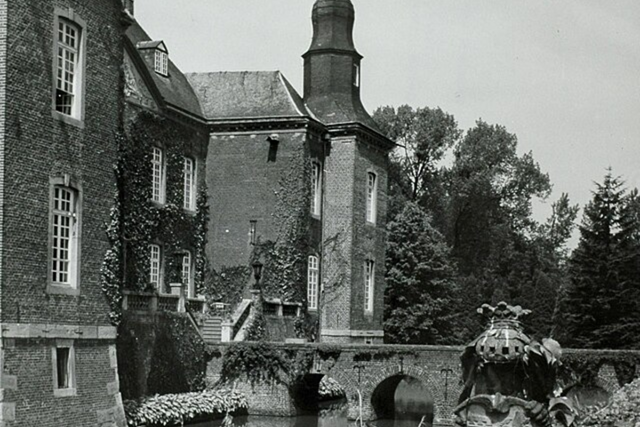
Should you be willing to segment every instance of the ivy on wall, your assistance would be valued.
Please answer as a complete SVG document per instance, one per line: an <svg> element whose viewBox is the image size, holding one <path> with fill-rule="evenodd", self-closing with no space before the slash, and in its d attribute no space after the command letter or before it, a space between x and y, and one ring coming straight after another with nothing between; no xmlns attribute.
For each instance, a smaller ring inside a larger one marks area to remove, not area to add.
<svg viewBox="0 0 640 427"><path fill-rule="evenodd" d="M280 178L276 191L276 203L272 214L273 220L277 227L277 233L274 241L257 242L251 255L250 264L260 259L264 266L260 283L264 298L279 298L286 301L306 303L306 277L307 259L310 248L309 234L310 228L310 202L311 162L293 157L286 173ZM302 149L297 155L305 155Z"/></svg>
<svg viewBox="0 0 640 427"><path fill-rule="evenodd" d="M215 271L208 272L204 281L205 293L210 302L223 302L233 306L239 303L246 291L253 283L251 264L259 260L263 265L262 276L260 282L263 297L269 299L278 299L289 302L303 303L302 315L296 319L294 324L297 336L315 340L317 329L317 320L307 315L306 304L307 258L311 251L310 232L311 162L304 146L300 145L298 150L289 157L282 157L288 163L281 168L286 171L280 178L273 190L276 199L271 221L278 226L273 240L258 240L253 247L247 263L233 266L224 266ZM258 341L267 339L268 329L263 315L255 315L247 333L248 339ZM255 307L261 313L261 307Z"/></svg>
<svg viewBox="0 0 640 427"><path fill-rule="evenodd" d="M253 317L249 325L246 330L244 339L247 341L269 341L269 334L267 329L267 325L263 310L263 299L261 296L256 300L253 301L257 303L253 310Z"/></svg>
<svg viewBox="0 0 640 427"><path fill-rule="evenodd" d="M155 345L150 366L149 376L147 381L149 394L160 394L190 392L203 390L205 386L206 359L205 344L187 317L173 313L166 313L157 324Z"/></svg>
<svg viewBox="0 0 640 427"><path fill-rule="evenodd" d="M248 266L233 266L231 267L223 267L217 271L208 267L205 270L206 274L203 288L209 304L216 302L222 302L234 306L242 301L243 291L249 282L251 274L251 268Z"/></svg>
<svg viewBox="0 0 640 427"><path fill-rule="evenodd" d="M131 315L124 315L119 328L116 346L118 355L118 371L120 382L120 389L125 399L135 399L147 395L198 391L204 389L207 358L205 344L188 318L178 313L157 313L153 322L145 321Z"/></svg>
<svg viewBox="0 0 640 427"><path fill-rule="evenodd" d="M229 383L246 377L252 385L275 382L283 384L293 385L309 372L314 360L315 350L311 348L293 350L271 346L267 343L238 342L228 348L223 357L221 376L221 383Z"/></svg>
<svg viewBox="0 0 640 427"><path fill-rule="evenodd" d="M615 353L596 354L591 352L585 353L578 352L574 353L565 353L562 357L562 364L559 375L566 388L572 385L578 385L586 387L591 387L596 385L599 371L603 365L610 365L614 368L618 385L622 386L632 381L637 376L636 366L640 365L640 356L632 352L619 351Z"/></svg>
<svg viewBox="0 0 640 427"><path fill-rule="evenodd" d="M196 151L196 147L188 146L198 144L199 136L196 131L148 111L140 111L130 123L125 131L117 136L119 156L114 171L116 176L117 190L107 232L111 247L106 256L102 271L102 287L111 307L110 318L113 324L117 325L121 318L122 289L142 291L153 291L149 278L150 261L149 247L150 243L161 243L163 248L164 279L163 288L168 291L168 283L181 280L180 257L176 256L189 249L193 257L195 286L198 293L204 289L206 262L205 248L208 218L207 191L203 179L199 179L195 213L188 212L183 209L183 186L184 156ZM162 149L165 157L166 183L166 204L159 205L152 202L152 151L154 146Z"/></svg>

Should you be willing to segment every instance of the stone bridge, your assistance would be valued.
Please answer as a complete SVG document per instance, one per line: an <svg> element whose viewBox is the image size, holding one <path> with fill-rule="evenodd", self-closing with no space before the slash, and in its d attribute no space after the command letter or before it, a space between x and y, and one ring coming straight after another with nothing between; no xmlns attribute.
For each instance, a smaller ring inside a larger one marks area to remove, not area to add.
<svg viewBox="0 0 640 427"><path fill-rule="evenodd" d="M248 397L250 414L295 415L300 409L299 400L316 392L321 378L326 375L342 386L348 400L350 419L355 419L362 415L363 420L374 420L388 415L389 403L394 401L394 394L399 383L404 379L414 383L419 382L425 398L433 408L433 426L452 426L452 413L458 401L462 386L459 356L463 347L433 346L304 344L267 343L269 351L279 351L290 356L299 353L312 355L313 361L304 378L306 385L302 387L282 381L252 384L242 379L235 384L236 389L244 392ZM231 344L219 344L208 348L214 355L208 363L207 374L208 383L212 384L219 381L224 358ZM602 363L599 367L594 385L610 394L620 387L612 364ZM618 352L611 350L598 351L592 350L565 350L566 355L578 354L588 358L609 361L621 354L631 355L633 360L640 360L640 352ZM637 374L640 370L633 367ZM246 342L239 345L251 345Z"/></svg>

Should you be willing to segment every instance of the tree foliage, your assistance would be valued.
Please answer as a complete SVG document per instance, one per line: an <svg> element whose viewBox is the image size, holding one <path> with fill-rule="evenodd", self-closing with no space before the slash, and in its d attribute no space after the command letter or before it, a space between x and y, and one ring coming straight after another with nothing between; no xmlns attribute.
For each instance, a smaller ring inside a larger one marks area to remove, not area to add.
<svg viewBox="0 0 640 427"><path fill-rule="evenodd" d="M389 237L387 249L386 269L387 273L387 288L385 296L385 314L384 318L385 338L388 342L408 344L437 344L455 341L455 333L452 323L456 292L454 278L454 270L449 259L449 251L441 234L431 226L429 216L416 204L408 202L401 213L388 223L387 228Z"/></svg>
<svg viewBox="0 0 640 427"><path fill-rule="evenodd" d="M408 222L404 208L409 204L423 212L429 220L426 240L432 245L436 242L444 248L442 258L456 270L444 286L450 286L449 296L457 288L464 295L459 304L446 306L446 314L456 317L457 331L451 336L460 343L472 338L482 327L470 314L484 302L496 303L502 300L534 309L534 314L527 322L531 328L545 334L551 331L555 299L566 278L567 241L570 237L578 208L571 204L565 193L553 205L553 214L546 223L540 224L532 218L532 203L534 199L546 199L552 190L548 175L542 172L531 153L519 154L517 150L517 137L502 126L489 124L480 120L464 134L458 128L453 116L438 109L402 107L396 110L391 107L380 108L373 114L381 130L402 146L391 157L389 206L390 222L389 235L390 245L398 245L388 251L388 271L403 272L399 286L390 275L389 285L400 287L407 283L421 282L418 272L404 266L396 267L398 251L410 251L420 255L420 247L410 247L406 240L419 238L406 234L400 225ZM391 289L386 300L387 330L392 330L392 311L417 323L430 319L430 304L417 305L414 293ZM408 292L410 304L403 308L405 301L392 293ZM433 339L415 335L402 340L418 340ZM435 262L425 256L425 265ZM434 238L436 230L444 241ZM395 232L405 240L396 240Z"/></svg>
<svg viewBox="0 0 640 427"><path fill-rule="evenodd" d="M598 183L592 199L585 208L580 231L580 240L570 259L569 266L570 282L563 296L560 314L562 318L560 333L565 344L578 347L595 348L637 348L640 344L640 316L636 307L640 299L640 222L638 218L638 198L636 189L628 194L621 179L613 176L609 169L602 184Z"/></svg>
<svg viewBox="0 0 640 427"><path fill-rule="evenodd" d="M430 183L437 171L437 164L444 156L446 152L459 138L461 133L453 116L444 112L439 108L432 109L428 107L414 109L407 105L402 105L396 110L392 107L388 106L377 109L373 116L383 133L398 144L398 148L392 153L393 164L392 177L401 192L408 200L415 201L425 196L430 190Z"/></svg>

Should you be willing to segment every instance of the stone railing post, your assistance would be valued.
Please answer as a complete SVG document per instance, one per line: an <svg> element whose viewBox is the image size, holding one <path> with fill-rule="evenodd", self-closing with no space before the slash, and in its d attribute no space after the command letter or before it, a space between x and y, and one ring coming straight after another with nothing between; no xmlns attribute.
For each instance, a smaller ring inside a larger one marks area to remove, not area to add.
<svg viewBox="0 0 640 427"><path fill-rule="evenodd" d="M180 312L184 312L186 311L185 304L185 296L184 287L182 283L172 283L170 284L171 294L174 295L178 295L179 297L178 301L177 302L177 311Z"/></svg>
<svg viewBox="0 0 640 427"><path fill-rule="evenodd" d="M122 309L125 310L129 309L128 308L128 293L127 291L123 291Z"/></svg>
<svg viewBox="0 0 640 427"><path fill-rule="evenodd" d="M233 327L233 323L230 321L226 320L222 322L221 323L221 342L231 342L232 340Z"/></svg>
<svg viewBox="0 0 640 427"><path fill-rule="evenodd" d="M150 312L156 312L158 309L158 294L154 292L152 296L151 294L150 300L149 309Z"/></svg>

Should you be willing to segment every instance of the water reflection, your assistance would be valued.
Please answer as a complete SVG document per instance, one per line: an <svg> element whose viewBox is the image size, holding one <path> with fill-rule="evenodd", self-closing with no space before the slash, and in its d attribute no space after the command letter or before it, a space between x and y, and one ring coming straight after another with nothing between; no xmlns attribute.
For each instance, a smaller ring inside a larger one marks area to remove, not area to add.
<svg viewBox="0 0 640 427"><path fill-rule="evenodd" d="M320 409L318 414L301 415L294 417L283 417L249 416L237 417L233 420L236 427L360 427L360 423L347 419L347 415L348 409L346 400L341 401L320 403ZM418 427L421 420L419 419L402 419L378 420L364 423L363 426L368 427ZM218 421L214 423L198 425L193 427L219 427L222 422ZM426 415L421 427L431 427L431 423L427 421Z"/></svg>
<svg viewBox="0 0 640 427"><path fill-rule="evenodd" d="M380 383L374 392L371 401L375 414L382 419L361 424L348 419L348 404L346 399L323 402L315 401L317 414L300 415L295 417L282 417L250 416L236 417L233 421L233 425L239 427L362 427L432 427L433 413L433 399L430 392L418 379L404 375L395 375ZM213 423L197 425L192 427L218 427L222 424L220 420ZM305 389L302 394L309 392Z"/></svg>

